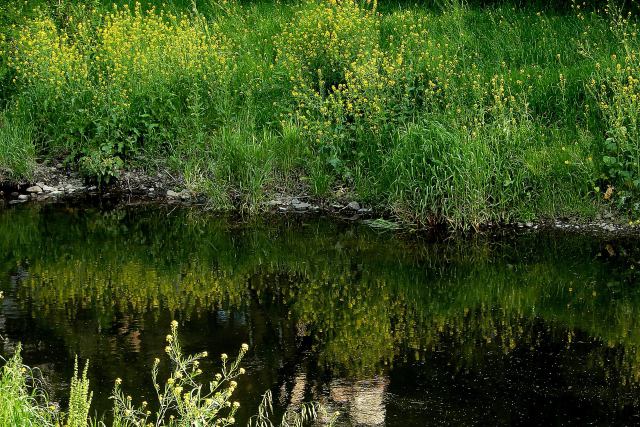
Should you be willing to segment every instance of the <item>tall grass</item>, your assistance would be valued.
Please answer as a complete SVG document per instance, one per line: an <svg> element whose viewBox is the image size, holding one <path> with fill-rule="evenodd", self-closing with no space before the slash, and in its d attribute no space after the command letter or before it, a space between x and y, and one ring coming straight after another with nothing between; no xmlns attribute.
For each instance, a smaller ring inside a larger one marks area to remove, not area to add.
<svg viewBox="0 0 640 427"><path fill-rule="evenodd" d="M21 13L2 45L2 83L8 90L4 101L15 115L29 118L33 139L43 155L65 157L88 177L109 180L131 165L171 168L184 175L190 188L207 191L217 206L253 208L273 191L303 191L330 198L336 188L348 187L354 196L411 222L447 222L457 228L493 221L511 221L559 215L589 215L611 203L623 212L638 215L637 57L639 43L634 12L575 3L491 3L467 5L453 0L436 6L331 0L307 0L294 3L200 2L153 7L150 3L108 7L99 2L89 6L67 2Z"/></svg>
<svg viewBox="0 0 640 427"><path fill-rule="evenodd" d="M8 115L0 112L0 179L12 179L24 177L30 175L34 165L35 149L33 138L33 126L24 120L19 118L12 118Z"/></svg>
<svg viewBox="0 0 640 427"><path fill-rule="evenodd" d="M170 364L169 377L164 381L159 381L160 359L156 357L151 372L157 399L154 413L147 401L136 402L131 395L126 395L121 388L122 379L116 378L111 398L113 402L111 427L133 427L154 426L158 427L227 426L234 425L236 421L234 416L241 403L231 400L237 385L236 379L246 373L240 364L248 349L247 345L243 344L235 360L230 360L227 354L221 354L221 369L208 381L203 380L204 374L200 366L201 361L208 356L206 351L192 355L184 354L178 336L178 322L174 320L171 324L171 333L166 337L167 345L165 349ZM71 382L68 413L61 412L57 405L49 401L42 385L33 380L32 370L22 364L19 345L14 355L4 364L0 376L0 426L67 427L107 427L103 419L96 419L89 416L92 397L87 376L88 363L80 375L77 357ZM285 411L280 424L281 427L300 427L321 417L331 426L339 414L328 415L321 405L313 403ZM271 393L266 392L257 414L249 420L249 425L259 427L273 427Z"/></svg>
<svg viewBox="0 0 640 427"><path fill-rule="evenodd" d="M20 353L21 349L19 345L13 357L6 361L0 375L0 423L7 426L53 426L55 422L54 409L47 406L47 397L37 383L38 379L34 376L34 372L23 365Z"/></svg>

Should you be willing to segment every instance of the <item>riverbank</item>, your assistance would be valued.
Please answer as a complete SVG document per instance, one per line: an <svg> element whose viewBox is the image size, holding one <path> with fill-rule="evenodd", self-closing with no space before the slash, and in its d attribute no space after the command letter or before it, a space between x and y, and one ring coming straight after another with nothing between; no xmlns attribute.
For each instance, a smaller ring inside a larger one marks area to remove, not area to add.
<svg viewBox="0 0 640 427"><path fill-rule="evenodd" d="M26 203L49 204L61 203L76 207L91 205L107 207L142 205L192 207L203 213L230 214L246 218L268 215L276 219L282 216L329 216L339 221L362 222L375 229L422 235L446 235L455 230L439 223L428 227L398 221L392 212L375 209L352 198L353 194L345 192L331 199L316 198L306 193L289 194L285 193L275 193L247 213L239 205L234 208L214 206L206 194L187 190L183 179L168 172L151 175L140 171L128 171L123 173L122 179L105 188L87 185L77 172L73 172L60 164L49 166L40 164L36 168L31 181L0 183L0 209ZM613 210L596 214L592 219L577 217L543 218L531 221L521 221L483 224L473 230L481 234L498 235L537 231L556 231L609 239L632 238L640 236L640 222L626 219Z"/></svg>
<svg viewBox="0 0 640 427"><path fill-rule="evenodd" d="M69 0L53 6L34 0L7 8L0 19L5 30L0 51L0 106L0 174L7 179L51 185L34 178L35 159L61 165L88 188L126 188L139 170L152 177L165 173L180 179L152 193L181 200L201 197L211 207L259 212L271 202L276 207L356 203L395 220L421 228L440 224L455 229L478 229L490 224L533 223L559 218L575 218L577 222L593 222L610 214L628 223L640 216L640 53L636 16L614 7L564 6L539 4L517 8L508 3L491 6L463 5L453 1L445 7L321 1L239 3L180 5L85 6ZM144 182L134 190L148 193L157 183Z"/></svg>

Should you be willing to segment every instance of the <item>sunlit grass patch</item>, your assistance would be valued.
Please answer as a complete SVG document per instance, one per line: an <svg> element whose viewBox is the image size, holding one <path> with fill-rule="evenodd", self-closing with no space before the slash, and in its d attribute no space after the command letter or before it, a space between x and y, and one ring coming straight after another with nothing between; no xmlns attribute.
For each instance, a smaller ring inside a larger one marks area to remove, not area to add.
<svg viewBox="0 0 640 427"><path fill-rule="evenodd" d="M480 7L452 1L441 7L379 5L374 1L309 0L294 4L236 2L154 5L150 3L89 7L66 1L61 9L43 8L25 15L22 24L13 26L1 46L0 83L10 89L6 103L12 115L29 118L32 138L44 156L63 156L89 179L110 181L135 162L166 165L184 176L190 188L208 193L219 207L256 208L272 188L297 189L328 198L338 186L351 188L360 199L407 219L446 222L457 228L488 221L505 221L553 215L570 192L576 212L585 212L601 203L599 189L616 188L607 200L625 212L638 211L636 125L637 17L584 5L542 7L537 4L519 8L507 3ZM451 142L430 139L440 126ZM407 142L407 138L425 140L419 144Z"/></svg>

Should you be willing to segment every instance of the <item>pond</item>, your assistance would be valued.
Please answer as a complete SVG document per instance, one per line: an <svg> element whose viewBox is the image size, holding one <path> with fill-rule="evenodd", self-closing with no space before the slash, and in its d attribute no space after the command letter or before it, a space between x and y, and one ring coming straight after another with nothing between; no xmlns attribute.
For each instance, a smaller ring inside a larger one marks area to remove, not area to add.
<svg viewBox="0 0 640 427"><path fill-rule="evenodd" d="M25 363L43 370L52 398L64 400L76 355L90 362L89 374L94 395L93 411L108 413L110 391L117 376L123 378L123 388L138 400L152 400L150 369L155 357L162 357L171 319L178 320L185 351L235 354L243 342L250 345L237 393L240 402L239 425L244 425L266 390L271 390L278 410L312 400L342 413L338 425L377 426L560 424L637 424L640 420L640 249L636 240L608 241L593 237L546 231L460 237L419 237L379 231L358 223L308 216L253 219L249 221L218 217L196 209L149 205L88 207L54 204L16 207L0 211L0 289L5 295L0 307L0 354L7 357L21 341ZM215 357L202 369L212 373L217 365Z"/></svg>

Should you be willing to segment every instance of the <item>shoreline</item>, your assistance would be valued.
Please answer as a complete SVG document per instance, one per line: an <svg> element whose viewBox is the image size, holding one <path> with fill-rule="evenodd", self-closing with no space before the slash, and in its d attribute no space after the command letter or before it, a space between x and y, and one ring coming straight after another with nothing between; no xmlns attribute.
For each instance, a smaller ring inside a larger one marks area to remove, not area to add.
<svg viewBox="0 0 640 427"><path fill-rule="evenodd" d="M103 189L93 185L87 185L77 173L58 165L49 167L41 164L36 167L33 179L16 182L0 180L0 209L27 203L93 203L105 200L115 201L126 205L153 204L195 207L214 212L239 213L246 211L238 206L220 208L212 205L206 194L187 190L182 178L163 171L152 176L138 170L124 172L120 179ZM320 199L304 194L295 195L283 193L273 193L250 212L249 216L257 214L288 215L328 215L341 220L365 222L373 228L394 231L408 231L414 234L437 232L455 234L460 231L449 228L444 224L422 225L396 221L392 216L385 212L376 210L350 198L340 200ZM640 223L625 222L610 212L590 218L545 218L535 221L507 223L488 223L469 230L464 234L489 234L497 232L543 231L547 230L586 234L608 238L640 237Z"/></svg>

